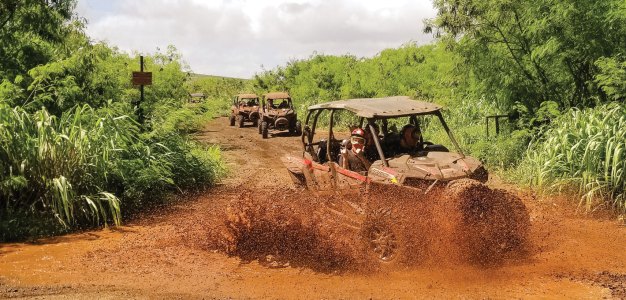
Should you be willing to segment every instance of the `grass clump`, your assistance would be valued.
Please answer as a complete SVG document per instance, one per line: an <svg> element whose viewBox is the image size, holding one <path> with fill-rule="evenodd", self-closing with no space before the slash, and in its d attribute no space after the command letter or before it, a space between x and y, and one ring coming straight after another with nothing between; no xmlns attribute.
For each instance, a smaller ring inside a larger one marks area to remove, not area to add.
<svg viewBox="0 0 626 300"><path fill-rule="evenodd" d="M539 141L534 142L518 169L523 182L546 191L564 191L574 192L580 196L580 204L588 210L594 209L598 204L611 206L622 213L626 212L626 108L623 104L611 103L591 109L582 110L574 109L556 120Z"/></svg>

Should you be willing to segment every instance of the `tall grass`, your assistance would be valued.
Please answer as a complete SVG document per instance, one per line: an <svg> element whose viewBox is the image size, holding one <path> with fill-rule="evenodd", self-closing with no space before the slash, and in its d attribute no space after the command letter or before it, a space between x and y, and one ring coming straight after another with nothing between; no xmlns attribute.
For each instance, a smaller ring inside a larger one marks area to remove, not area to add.
<svg viewBox="0 0 626 300"><path fill-rule="evenodd" d="M111 116L97 117L92 109L87 106L75 108L58 118L41 109L32 115L19 108L11 108L7 106L0 106L0 202L6 210L17 207L49 208L59 222L65 226L71 226L79 220L87 219L95 223L111 221L115 224L120 223L120 202L117 197L103 189L111 172L111 164L119 154L121 148L130 142L135 128L127 118L115 118Z"/></svg>
<svg viewBox="0 0 626 300"><path fill-rule="evenodd" d="M120 224L123 210L141 207L164 199L173 192L204 187L215 181L222 173L219 148L204 149L174 131L140 135L137 123L127 116L115 116L105 110L96 110L88 106L77 107L65 112L59 117L51 115L44 108L31 114L19 107L12 108L0 102L0 240L10 240L25 235L33 235L33 224L24 224L24 219L38 221L43 231L49 231L53 218L62 230L86 226Z"/></svg>
<svg viewBox="0 0 626 300"><path fill-rule="evenodd" d="M591 109L581 110L573 109L567 114L559 118L544 135L543 139L535 142L528 151L526 157L520 166L520 171L524 182L551 191L560 191L565 190L572 191L580 195L580 204L590 211L598 202L609 205L624 213L626 208L626 106L616 103L612 103Z"/></svg>

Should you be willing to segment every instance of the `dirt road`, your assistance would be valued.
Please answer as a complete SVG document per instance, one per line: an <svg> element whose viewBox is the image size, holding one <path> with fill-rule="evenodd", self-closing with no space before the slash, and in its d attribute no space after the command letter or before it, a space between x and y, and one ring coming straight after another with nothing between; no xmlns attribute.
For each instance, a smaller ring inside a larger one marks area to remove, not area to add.
<svg viewBox="0 0 626 300"><path fill-rule="evenodd" d="M364 274L352 271L338 271L320 272L306 266L275 266L262 261L243 261L237 257L229 257L220 251L217 239L225 208L230 201L240 196L243 184L264 188L289 186L290 180L277 159L283 154L301 151L296 137L272 136L267 140L262 140L254 127L241 129L227 126L227 118L213 120L197 138L204 142L222 144L224 155L232 172L219 186L188 201L181 201L168 208L150 213L121 227L87 232L22 244L0 244L0 298L38 297L49 298L233 298L372 298L376 299L405 298L626 298L626 227L618 225L613 219L600 219L576 215L573 208L561 199L538 199L528 192L514 191L524 199L531 216L531 241L533 250L527 258L496 267L457 266L403 268L386 273Z"/></svg>

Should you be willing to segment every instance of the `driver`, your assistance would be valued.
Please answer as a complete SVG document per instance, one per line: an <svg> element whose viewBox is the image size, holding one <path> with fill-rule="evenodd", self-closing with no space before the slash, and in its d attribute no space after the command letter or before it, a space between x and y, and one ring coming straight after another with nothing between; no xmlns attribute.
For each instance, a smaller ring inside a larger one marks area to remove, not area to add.
<svg viewBox="0 0 626 300"><path fill-rule="evenodd" d="M400 147L400 151L404 153L414 153L418 151L423 151L423 145L421 142L422 137L421 136L421 132L418 127L412 124L408 124L403 127L401 132Z"/></svg>
<svg viewBox="0 0 626 300"><path fill-rule="evenodd" d="M344 168L356 172L367 172L370 166L371 166L371 162L365 157L365 132L361 128L357 128L352 131L350 139L351 148L345 147L341 150L341 154L339 160L339 165Z"/></svg>

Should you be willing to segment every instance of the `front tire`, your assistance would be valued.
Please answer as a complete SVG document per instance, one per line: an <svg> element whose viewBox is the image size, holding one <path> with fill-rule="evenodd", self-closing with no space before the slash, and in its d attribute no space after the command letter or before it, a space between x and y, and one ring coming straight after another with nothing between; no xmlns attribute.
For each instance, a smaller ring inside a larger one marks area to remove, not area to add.
<svg viewBox="0 0 626 300"><path fill-rule="evenodd" d="M394 226L394 221L387 215L386 211L382 209L374 212L370 212L365 221L361 230L361 235L364 245L367 259L375 268L384 270L393 268L399 264L403 259L404 251L404 242L402 236L403 233L399 230L398 226Z"/></svg>
<svg viewBox="0 0 626 300"><path fill-rule="evenodd" d="M237 116L237 121L239 128L245 127L244 126L244 117L240 115Z"/></svg>
<svg viewBox="0 0 626 300"><path fill-rule="evenodd" d="M264 121L261 124L261 132L263 140L268 138L268 123Z"/></svg>
<svg viewBox="0 0 626 300"><path fill-rule="evenodd" d="M300 136L302 133L302 126L300 121L296 121L295 127L296 135Z"/></svg>
<svg viewBox="0 0 626 300"><path fill-rule="evenodd" d="M230 126L234 126L235 124L235 117L236 116L232 115L229 117L230 125Z"/></svg>

